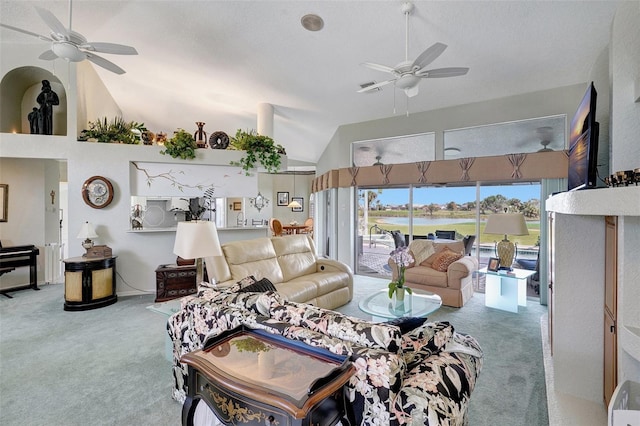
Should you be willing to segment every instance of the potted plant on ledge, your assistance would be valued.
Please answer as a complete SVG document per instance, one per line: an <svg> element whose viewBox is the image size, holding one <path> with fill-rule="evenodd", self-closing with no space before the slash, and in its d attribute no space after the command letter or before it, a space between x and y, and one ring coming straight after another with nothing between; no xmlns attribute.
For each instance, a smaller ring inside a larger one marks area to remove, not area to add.
<svg viewBox="0 0 640 426"><path fill-rule="evenodd" d="M194 159L196 155L195 151L197 147L195 140L191 134L186 132L184 129L178 129L172 138L166 141L164 144L165 149L160 151L160 154L165 155L169 155L174 158L189 159Z"/></svg>
<svg viewBox="0 0 640 426"><path fill-rule="evenodd" d="M286 155L284 148L280 145L276 144L271 137L257 134L254 130L246 131L238 129L236 133L235 137L231 138L230 145L232 149L246 151L246 155L238 161L232 161L231 165L242 167L246 175L250 176L250 171L256 167L257 162L264 167L268 173L273 173L279 170L281 163L280 155Z"/></svg>
<svg viewBox="0 0 640 426"><path fill-rule="evenodd" d="M82 131L77 139L80 141L89 141L105 143L113 143L136 144L140 143L142 133L147 131L143 123L132 122L127 122L121 117L117 116L110 121L108 121L107 117L99 118L94 122L89 122L89 128Z"/></svg>

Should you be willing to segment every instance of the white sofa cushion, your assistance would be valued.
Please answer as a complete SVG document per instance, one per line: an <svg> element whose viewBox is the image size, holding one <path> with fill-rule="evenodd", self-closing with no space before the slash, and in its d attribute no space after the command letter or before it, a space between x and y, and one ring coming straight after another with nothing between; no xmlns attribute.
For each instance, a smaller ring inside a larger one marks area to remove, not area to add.
<svg viewBox="0 0 640 426"><path fill-rule="evenodd" d="M307 275L312 274L316 272L316 258L312 240L308 235L302 234L297 235L293 235L281 238L272 238L271 240L277 256L277 260L282 271L283 281L290 281L296 278Z"/></svg>
<svg viewBox="0 0 640 426"><path fill-rule="evenodd" d="M277 260L273 246L269 238L257 238L259 239L234 241L226 244L222 246L223 252L231 273L231 277L244 277L252 275L258 280L264 278L268 278L272 283L276 284L283 281L283 275Z"/></svg>

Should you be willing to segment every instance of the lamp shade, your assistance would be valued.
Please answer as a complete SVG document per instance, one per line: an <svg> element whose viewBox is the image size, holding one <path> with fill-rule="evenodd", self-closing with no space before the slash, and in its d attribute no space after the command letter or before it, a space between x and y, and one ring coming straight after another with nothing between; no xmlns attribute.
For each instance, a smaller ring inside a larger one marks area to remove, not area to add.
<svg viewBox="0 0 640 426"><path fill-rule="evenodd" d="M212 256L221 256L222 252L219 241L216 227L214 223L209 221L187 221L183 222L179 222L177 226L176 236L173 253L185 259L195 259Z"/></svg>
<svg viewBox="0 0 640 426"><path fill-rule="evenodd" d="M292 208L300 208L302 207L300 203L296 200L292 200L287 206L287 207Z"/></svg>
<svg viewBox="0 0 640 426"><path fill-rule="evenodd" d="M92 224L87 221L87 222L83 223L77 236L78 239L89 239L98 238L98 237Z"/></svg>
<svg viewBox="0 0 640 426"><path fill-rule="evenodd" d="M505 213L503 214L495 214L488 217L484 232L484 233L489 234L516 235L527 235L529 234L524 217L523 213Z"/></svg>

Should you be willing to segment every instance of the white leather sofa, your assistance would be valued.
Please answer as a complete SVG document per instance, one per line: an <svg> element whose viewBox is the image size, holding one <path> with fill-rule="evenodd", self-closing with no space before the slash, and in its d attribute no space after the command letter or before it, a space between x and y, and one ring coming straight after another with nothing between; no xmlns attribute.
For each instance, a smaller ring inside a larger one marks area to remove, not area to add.
<svg viewBox="0 0 640 426"><path fill-rule="evenodd" d="M229 242L222 245L223 256L206 258L205 262L209 278L213 277L217 287L228 287L249 276L253 276L258 280L266 278L274 284L278 293L290 301L309 304L328 309L334 309L348 303L353 298L353 273L349 266L339 261L317 257L313 240L306 234L291 235Z"/></svg>

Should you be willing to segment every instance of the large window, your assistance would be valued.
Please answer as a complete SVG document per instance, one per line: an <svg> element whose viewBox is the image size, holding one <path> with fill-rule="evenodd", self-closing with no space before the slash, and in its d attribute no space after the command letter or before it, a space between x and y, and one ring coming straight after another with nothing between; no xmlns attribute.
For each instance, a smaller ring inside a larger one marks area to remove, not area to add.
<svg viewBox="0 0 640 426"><path fill-rule="evenodd" d="M414 238L435 237L439 231L453 231L456 240L471 235L475 236L475 242L470 254L477 257L481 268L486 266L490 257L495 257L495 245L503 236L483 233L488 215L506 212L522 213L526 219L529 235L508 237L518 246L516 261L523 259L535 261L538 255L540 236L540 186L537 182L524 184L434 187L376 188L358 189L357 230L356 244L357 260L356 273L390 278L391 273L387 265L389 254L399 244L393 233L399 234L407 244ZM483 287L481 282L476 288L482 292Z"/></svg>

